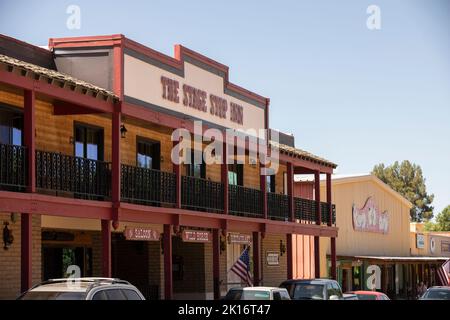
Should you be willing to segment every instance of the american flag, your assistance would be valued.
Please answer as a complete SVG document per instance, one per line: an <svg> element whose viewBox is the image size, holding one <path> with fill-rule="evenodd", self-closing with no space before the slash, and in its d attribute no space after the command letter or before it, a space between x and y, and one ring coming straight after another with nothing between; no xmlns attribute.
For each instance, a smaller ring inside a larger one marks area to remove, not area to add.
<svg viewBox="0 0 450 320"><path fill-rule="evenodd" d="M444 262L440 268L438 268L437 273L439 280L440 284L444 286L450 286L450 259L445 262Z"/></svg>
<svg viewBox="0 0 450 320"><path fill-rule="evenodd" d="M238 260L234 263L230 270L232 271L242 279L248 286L252 286L252 280L250 274L250 262L249 251L249 247L247 246L240 256Z"/></svg>

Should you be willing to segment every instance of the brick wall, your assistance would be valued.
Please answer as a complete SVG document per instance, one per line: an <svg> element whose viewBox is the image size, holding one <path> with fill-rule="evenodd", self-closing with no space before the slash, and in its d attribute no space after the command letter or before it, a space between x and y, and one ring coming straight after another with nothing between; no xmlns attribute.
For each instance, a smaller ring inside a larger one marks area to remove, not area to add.
<svg viewBox="0 0 450 320"><path fill-rule="evenodd" d="M266 234L262 242L261 248L262 270L262 276L263 278L262 285L267 286L273 286L278 287L282 281L287 280L287 253L284 253L282 257L280 254L280 262L278 266L268 266L266 260L266 255L267 251L271 251L280 252L280 241L281 239L286 246L286 235Z"/></svg>
<svg viewBox="0 0 450 320"><path fill-rule="evenodd" d="M20 293L20 277L21 245L21 229L20 214L16 214L16 223L11 222L11 214L0 213L0 219L2 232L4 227L3 223L6 221L10 222L8 228L11 230L14 237L14 241L7 251L3 249L3 242L1 243L0 254L0 299L15 299ZM41 236L40 227L41 221L39 215L33 215L32 224L32 242L33 246L32 261L32 283L33 285L41 281Z"/></svg>

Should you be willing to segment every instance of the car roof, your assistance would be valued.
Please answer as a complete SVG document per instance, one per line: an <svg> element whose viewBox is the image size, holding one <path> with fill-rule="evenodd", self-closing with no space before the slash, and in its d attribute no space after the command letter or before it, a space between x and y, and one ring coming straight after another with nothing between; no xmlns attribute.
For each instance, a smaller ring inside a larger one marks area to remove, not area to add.
<svg viewBox="0 0 450 320"><path fill-rule="evenodd" d="M90 283L82 283L75 285L71 285L67 283L62 282L59 282L55 283L47 283L40 285L37 286L29 290L32 292L86 292L92 284Z"/></svg>
<svg viewBox="0 0 450 320"><path fill-rule="evenodd" d="M318 284L325 284L331 282L336 282L335 280L331 279L324 279L318 278L316 279L292 279L284 281L283 284L296 283L301 283Z"/></svg>
<svg viewBox="0 0 450 320"><path fill-rule="evenodd" d="M358 291L354 291L346 292L352 294L369 295L374 295L376 296L385 295L384 293L375 291L367 291L362 290Z"/></svg>
<svg viewBox="0 0 450 320"><path fill-rule="evenodd" d="M450 290L450 287L448 286L432 286L434 287L429 287L428 290L436 290L434 289L443 290Z"/></svg>
<svg viewBox="0 0 450 320"><path fill-rule="evenodd" d="M132 286L129 282L115 278L87 277L83 278L68 278L50 279L34 286L28 291L41 292L45 291L76 292L84 292L88 291L92 288L104 285L115 285L119 284Z"/></svg>
<svg viewBox="0 0 450 320"><path fill-rule="evenodd" d="M287 289L276 287L268 287L260 286L256 286L254 287L239 287L233 288L230 290L235 290L252 291L264 291L281 290L285 290Z"/></svg>

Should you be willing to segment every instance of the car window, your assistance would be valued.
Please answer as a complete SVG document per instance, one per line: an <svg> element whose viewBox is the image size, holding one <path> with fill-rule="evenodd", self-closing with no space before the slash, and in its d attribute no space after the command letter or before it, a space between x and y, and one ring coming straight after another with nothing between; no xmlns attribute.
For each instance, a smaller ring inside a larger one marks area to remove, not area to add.
<svg viewBox="0 0 450 320"><path fill-rule="evenodd" d="M280 297L281 295L281 300L290 300L290 297L288 293L286 292L288 291L281 290L283 291L279 291Z"/></svg>
<svg viewBox="0 0 450 320"><path fill-rule="evenodd" d="M376 295L370 294L357 294L359 300L376 300Z"/></svg>
<svg viewBox="0 0 450 320"><path fill-rule="evenodd" d="M240 300L242 295L242 290L229 290L225 297L225 300Z"/></svg>
<svg viewBox="0 0 450 320"><path fill-rule="evenodd" d="M98 292L97 292L93 295L92 300L107 300L107 296L106 296L104 291L103 290Z"/></svg>
<svg viewBox="0 0 450 320"><path fill-rule="evenodd" d="M241 301L242 300L270 300L270 293L269 291L253 290L244 290L242 293Z"/></svg>
<svg viewBox="0 0 450 320"><path fill-rule="evenodd" d="M450 300L450 290L440 289L430 289L432 290L428 290L424 295L424 298L428 299L445 300Z"/></svg>
<svg viewBox="0 0 450 320"><path fill-rule="evenodd" d="M104 291L107 297L107 300L126 300L126 297L123 295L121 290L119 289L109 289Z"/></svg>
<svg viewBox="0 0 450 320"><path fill-rule="evenodd" d="M318 284L301 283L297 283L294 290L293 299L298 299L319 300L323 300L324 298L323 293L324 295L324 285Z"/></svg>
<svg viewBox="0 0 450 320"><path fill-rule="evenodd" d="M336 282L332 282L332 286L335 292L334 294L340 297L342 297L342 291L338 283Z"/></svg>
<svg viewBox="0 0 450 320"><path fill-rule="evenodd" d="M29 291L19 299L22 300L84 300L86 295L85 292L71 292L45 291Z"/></svg>
<svg viewBox="0 0 450 320"><path fill-rule="evenodd" d="M128 289L122 289L122 293L124 294L128 301L129 300L142 300L140 296L134 290Z"/></svg>
<svg viewBox="0 0 450 320"><path fill-rule="evenodd" d="M281 297L280 292L276 291L274 291L273 294L273 299L276 300L282 300Z"/></svg>
<svg viewBox="0 0 450 320"><path fill-rule="evenodd" d="M328 285L327 283L327 296L329 300L331 296L336 294L335 291L335 290L330 282Z"/></svg>

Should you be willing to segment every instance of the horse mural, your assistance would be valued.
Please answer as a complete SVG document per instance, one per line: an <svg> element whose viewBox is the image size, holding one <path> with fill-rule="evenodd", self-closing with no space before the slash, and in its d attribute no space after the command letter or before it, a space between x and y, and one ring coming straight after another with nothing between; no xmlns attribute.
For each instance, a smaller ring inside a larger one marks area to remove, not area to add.
<svg viewBox="0 0 450 320"><path fill-rule="evenodd" d="M362 208L357 208L355 204L353 204L352 212L353 218L353 226L355 231L359 231L374 232L380 233L387 234L389 229L389 217L387 211L381 212L376 205L372 197L369 197Z"/></svg>

